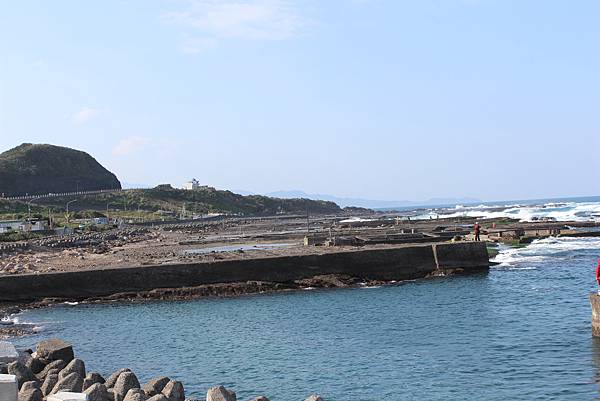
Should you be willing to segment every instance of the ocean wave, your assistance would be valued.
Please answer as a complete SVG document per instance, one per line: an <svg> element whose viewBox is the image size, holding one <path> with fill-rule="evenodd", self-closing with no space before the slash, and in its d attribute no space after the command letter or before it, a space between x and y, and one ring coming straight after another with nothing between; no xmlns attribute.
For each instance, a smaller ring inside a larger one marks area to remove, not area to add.
<svg viewBox="0 0 600 401"><path fill-rule="evenodd" d="M512 248L504 246L501 247L498 254L491 260L500 264L495 267L508 267L524 265L528 267L532 263L536 263L544 260L548 258L553 257L573 251L582 250L600 250L600 238L584 238L556 237L551 237L543 239L535 240L528 246L521 248Z"/></svg>
<svg viewBox="0 0 600 401"><path fill-rule="evenodd" d="M484 218L510 218L525 222L543 219L550 219L558 221L600 221L600 202L569 202L563 203L551 202L540 205L516 205L496 206L482 205L466 207L462 205L456 205L454 208L431 211L414 217L414 219L449 218L463 217Z"/></svg>

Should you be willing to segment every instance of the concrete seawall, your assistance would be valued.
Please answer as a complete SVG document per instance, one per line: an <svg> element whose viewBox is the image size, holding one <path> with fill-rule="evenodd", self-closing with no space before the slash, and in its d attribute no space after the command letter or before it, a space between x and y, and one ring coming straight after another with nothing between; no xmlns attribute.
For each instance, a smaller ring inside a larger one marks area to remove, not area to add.
<svg viewBox="0 0 600 401"><path fill-rule="evenodd" d="M59 298L80 299L107 296L124 292L146 291L159 288L170 288L189 287L210 284L254 281L287 282L327 274L344 274L366 279L391 281L420 278L451 271L459 270L466 273L488 269L489 265L487 249L484 243L466 242L454 243L404 246L391 248L358 250L309 255L220 261L209 263L183 264L104 269L40 274L14 275L0 277L0 301L19 302L37 301L46 298Z"/></svg>

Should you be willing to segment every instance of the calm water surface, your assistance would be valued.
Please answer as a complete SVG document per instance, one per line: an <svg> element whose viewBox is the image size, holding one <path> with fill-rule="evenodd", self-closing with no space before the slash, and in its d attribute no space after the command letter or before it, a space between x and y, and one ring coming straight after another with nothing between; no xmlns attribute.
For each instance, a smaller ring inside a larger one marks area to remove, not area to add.
<svg viewBox="0 0 600 401"><path fill-rule="evenodd" d="M30 346L41 338L57 335L74 343L78 356L86 361L89 370L108 374L122 367L131 367L142 381L164 373L183 382L189 395L201 397L211 385L222 384L235 390L242 401L264 393L273 401L303 400L313 392L319 392L327 401L338 400L590 400L600 398L600 343L591 337L588 292L594 289L594 267L600 252L600 241L596 239L542 240L524 249L503 251L498 259L502 264L489 273L470 277L422 280L389 287L296 292L225 299L153 303L141 305L66 306L24 313L19 320L39 323L45 327L39 335L18 340L18 344Z"/></svg>

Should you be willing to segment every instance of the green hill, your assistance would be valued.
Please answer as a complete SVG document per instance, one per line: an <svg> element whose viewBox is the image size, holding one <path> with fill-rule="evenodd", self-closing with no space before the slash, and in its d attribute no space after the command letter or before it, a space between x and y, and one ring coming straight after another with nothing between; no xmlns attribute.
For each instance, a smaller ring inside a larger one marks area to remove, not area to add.
<svg viewBox="0 0 600 401"><path fill-rule="evenodd" d="M121 184L115 175L106 169L87 153L69 148L44 144L24 144L0 154L0 194L7 196L14 196L83 191L121 188Z"/></svg>
<svg viewBox="0 0 600 401"><path fill-rule="evenodd" d="M61 210L69 200L78 199L71 206L71 210L89 210L106 211L107 207L112 210L144 211L153 213L161 211L166 212L180 213L183 209L192 214L203 214L215 212L251 216L260 216L280 214L303 214L307 212L314 214L334 214L341 213L342 209L334 202L303 199L281 199L257 195L243 196L229 191L206 187L191 191L173 188L169 185L161 185L151 189L128 190L119 192L73 196L46 198L36 201L37 204L54 207Z"/></svg>

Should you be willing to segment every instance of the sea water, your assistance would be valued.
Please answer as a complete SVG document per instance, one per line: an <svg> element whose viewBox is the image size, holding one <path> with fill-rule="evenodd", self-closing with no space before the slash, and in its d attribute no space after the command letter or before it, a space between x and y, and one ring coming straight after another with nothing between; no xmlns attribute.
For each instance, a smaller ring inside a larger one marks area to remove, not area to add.
<svg viewBox="0 0 600 401"><path fill-rule="evenodd" d="M543 200L535 201L490 202L478 205L457 205L449 207L435 208L411 212L412 219L421 220L440 218L470 217L475 218L508 218L526 222L543 219L547 219L555 221L577 221L581 222L592 221L600 222L600 197L591 197L587 198Z"/></svg>
<svg viewBox="0 0 600 401"><path fill-rule="evenodd" d="M202 397L210 386L221 384L237 391L239 401L263 394L276 401L302 400L315 391L328 400L591 400L600 397L600 341L591 337L589 292L595 289L595 264L600 252L600 239L557 239L539 240L521 249L503 248L491 272L472 276L427 279L374 288L305 291L183 302L63 306L26 312L18 318L44 326L40 334L16 340L19 346L32 346L40 339L55 336L73 342L78 356L86 361L88 370L107 375L122 367L129 367L144 381L158 375L167 375L183 382L189 395Z"/></svg>

